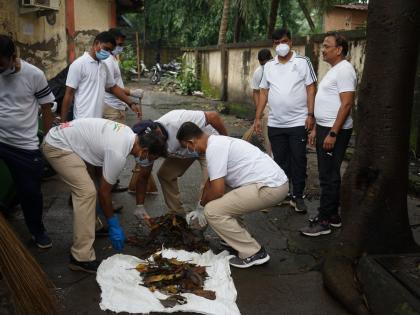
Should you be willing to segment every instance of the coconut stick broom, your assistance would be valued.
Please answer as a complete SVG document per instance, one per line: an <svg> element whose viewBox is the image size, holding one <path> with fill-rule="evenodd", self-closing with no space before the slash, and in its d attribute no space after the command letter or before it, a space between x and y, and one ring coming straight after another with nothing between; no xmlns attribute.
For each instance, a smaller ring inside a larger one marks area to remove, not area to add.
<svg viewBox="0 0 420 315"><path fill-rule="evenodd" d="M58 314L58 305L56 297L54 293L54 286L49 280L39 265L17 237L1 213L0 215L0 271L11 294L14 302L15 309L18 314L49 315Z"/></svg>

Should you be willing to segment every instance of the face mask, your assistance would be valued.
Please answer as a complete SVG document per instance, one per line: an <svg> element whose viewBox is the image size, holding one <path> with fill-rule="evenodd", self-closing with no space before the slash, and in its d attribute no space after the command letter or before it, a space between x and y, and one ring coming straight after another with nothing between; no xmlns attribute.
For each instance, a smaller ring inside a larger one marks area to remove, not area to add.
<svg viewBox="0 0 420 315"><path fill-rule="evenodd" d="M107 51L103 49L100 49L102 50L96 52L96 58L99 60L103 60L107 59L110 55L111 54Z"/></svg>
<svg viewBox="0 0 420 315"><path fill-rule="evenodd" d="M113 55L116 56L122 53L123 51L123 46L116 46L116 47L112 52Z"/></svg>
<svg viewBox="0 0 420 315"><path fill-rule="evenodd" d="M15 72L15 69L16 71L14 64L12 68L10 68L6 69L0 72L0 75L5 76L9 75Z"/></svg>
<svg viewBox="0 0 420 315"><path fill-rule="evenodd" d="M153 165L153 161L149 161L148 156L144 159L143 159L140 157L135 157L135 160L136 164L137 164L142 167L151 167L149 166Z"/></svg>
<svg viewBox="0 0 420 315"><path fill-rule="evenodd" d="M290 49L289 45L288 45L284 43L280 43L280 44L276 46L276 52L279 56L284 57L289 53Z"/></svg>

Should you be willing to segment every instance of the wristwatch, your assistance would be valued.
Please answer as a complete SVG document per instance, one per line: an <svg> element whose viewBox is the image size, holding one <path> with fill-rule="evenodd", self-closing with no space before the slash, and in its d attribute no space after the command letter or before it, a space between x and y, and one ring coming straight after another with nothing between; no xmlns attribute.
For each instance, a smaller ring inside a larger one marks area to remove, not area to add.
<svg viewBox="0 0 420 315"><path fill-rule="evenodd" d="M330 131L329 134L330 137L334 137L334 139L337 135L334 131Z"/></svg>
<svg viewBox="0 0 420 315"><path fill-rule="evenodd" d="M314 113L308 113L307 116L314 117Z"/></svg>

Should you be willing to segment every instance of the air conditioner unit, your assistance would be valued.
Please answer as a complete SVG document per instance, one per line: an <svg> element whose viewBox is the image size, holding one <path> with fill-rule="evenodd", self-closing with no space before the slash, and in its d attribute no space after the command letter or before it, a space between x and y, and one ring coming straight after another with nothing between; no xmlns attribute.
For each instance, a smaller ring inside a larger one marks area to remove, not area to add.
<svg viewBox="0 0 420 315"><path fill-rule="evenodd" d="M21 8L24 9L28 9L33 12L33 11L42 10L53 10L58 11L59 9L60 4L60 0L21 0Z"/></svg>

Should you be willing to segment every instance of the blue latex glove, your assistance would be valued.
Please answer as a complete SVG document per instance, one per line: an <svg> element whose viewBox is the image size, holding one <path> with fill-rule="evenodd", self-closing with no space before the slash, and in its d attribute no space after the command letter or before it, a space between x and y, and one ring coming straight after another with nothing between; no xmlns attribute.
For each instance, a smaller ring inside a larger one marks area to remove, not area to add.
<svg viewBox="0 0 420 315"><path fill-rule="evenodd" d="M107 220L108 226L109 235L113 248L117 250L122 250L124 247L125 236L123 231L119 224L118 218L115 215L113 216Z"/></svg>

